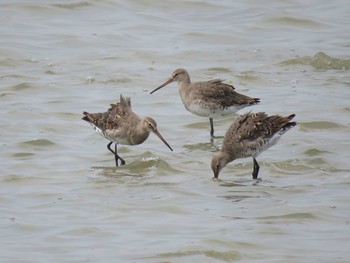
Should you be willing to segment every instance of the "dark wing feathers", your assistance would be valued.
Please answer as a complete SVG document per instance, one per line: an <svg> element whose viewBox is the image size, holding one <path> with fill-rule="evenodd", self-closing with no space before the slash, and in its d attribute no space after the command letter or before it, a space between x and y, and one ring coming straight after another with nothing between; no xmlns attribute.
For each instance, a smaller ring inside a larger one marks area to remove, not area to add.
<svg viewBox="0 0 350 263"><path fill-rule="evenodd" d="M118 127L120 122L119 120L127 118L128 115L132 114L131 106L131 102L130 98L126 97L124 98L121 94L120 98L120 102L119 102L115 104L110 104L110 108L106 112L102 113L93 113L83 112L84 116L82 119L94 125L100 129L103 130L112 129Z"/></svg>
<svg viewBox="0 0 350 263"><path fill-rule="evenodd" d="M222 86L224 86L232 90L235 90L234 86L227 84L223 83L223 80L219 79L215 79L211 80L207 82L209 86L217 87Z"/></svg>
<svg viewBox="0 0 350 263"><path fill-rule="evenodd" d="M289 122L295 115L293 114L289 116L285 117L279 115L275 115L269 116L264 112L260 112L256 113L249 112L242 115L237 119L236 119L227 132L224 140L230 140L239 141L250 140L252 141L261 138L268 139L281 130L287 130L295 126L297 122Z"/></svg>
<svg viewBox="0 0 350 263"><path fill-rule="evenodd" d="M290 121L291 120L295 117L295 114L292 114L287 117Z"/></svg>
<svg viewBox="0 0 350 263"><path fill-rule="evenodd" d="M260 98L252 98L248 96L239 93L235 91L235 88L231 85L224 83L221 79L217 79L206 82L197 82L196 84L203 87L198 89L194 91L200 94L203 100L207 100L212 102L214 101L218 104L224 109L230 107L234 105L251 105L256 104L260 102Z"/></svg>

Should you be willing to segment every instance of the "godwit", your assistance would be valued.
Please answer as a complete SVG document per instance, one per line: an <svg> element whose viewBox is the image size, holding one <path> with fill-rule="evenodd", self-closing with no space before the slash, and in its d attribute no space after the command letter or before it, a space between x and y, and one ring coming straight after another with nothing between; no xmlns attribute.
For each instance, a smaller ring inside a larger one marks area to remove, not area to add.
<svg viewBox="0 0 350 263"><path fill-rule="evenodd" d="M178 83L179 91L183 104L188 111L196 115L204 117L209 117L211 130L210 129L210 134L213 138L214 134L213 119L219 117L236 112L244 107L256 104L260 102L260 98L252 98L236 92L234 87L231 85L223 83L221 79L216 79L208 81L191 83L190 77L187 71L184 69L179 68L174 71L171 78L150 93L151 94L172 82L177 81Z"/></svg>
<svg viewBox="0 0 350 263"><path fill-rule="evenodd" d="M157 123L152 118L148 117L142 119L132 111L130 98L123 98L121 94L119 103L112 104L108 111L103 113L93 113L83 112L84 116L82 119L90 123L96 131L110 141L107 146L108 150L114 154L115 158L116 166L118 166L118 158L122 166L126 162L117 153L117 144L126 145L137 145L143 143L149 136L150 132L152 132L160 138L172 152L173 150L161 135L157 129ZM115 150L110 149L113 142L115 145Z"/></svg>
<svg viewBox="0 0 350 263"><path fill-rule="evenodd" d="M298 123L290 121L295 117L295 113L286 117L278 115L269 116L263 112L253 113L249 112L243 115L242 115L234 121L227 131L223 141L222 150L214 155L211 162L211 167L214 173L214 177L218 178L220 171L229 163L236 159L240 158L253 157L254 169L252 175L254 180L258 178L259 166L256 160L256 158L259 154L275 144L285 132L293 127Z"/></svg>

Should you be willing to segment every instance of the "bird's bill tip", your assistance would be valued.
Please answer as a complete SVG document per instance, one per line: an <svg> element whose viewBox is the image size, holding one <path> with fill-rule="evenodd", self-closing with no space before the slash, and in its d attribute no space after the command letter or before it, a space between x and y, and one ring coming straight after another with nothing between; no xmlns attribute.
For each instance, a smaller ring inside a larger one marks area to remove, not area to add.
<svg viewBox="0 0 350 263"><path fill-rule="evenodd" d="M174 150L171 148L171 147L162 136L158 131L159 130L155 130L153 131L156 136L157 134L157 138L158 136L160 140L172 151Z"/></svg>
<svg viewBox="0 0 350 263"><path fill-rule="evenodd" d="M171 77L170 79L165 82L161 85L149 93L151 94L162 88L170 83L174 81Z"/></svg>

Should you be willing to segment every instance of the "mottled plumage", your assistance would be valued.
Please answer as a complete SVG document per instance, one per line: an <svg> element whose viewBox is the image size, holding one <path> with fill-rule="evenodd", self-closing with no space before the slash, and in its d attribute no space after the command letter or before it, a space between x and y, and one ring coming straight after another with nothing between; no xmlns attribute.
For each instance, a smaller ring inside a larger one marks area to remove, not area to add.
<svg viewBox="0 0 350 263"><path fill-rule="evenodd" d="M277 143L277 142L284 133L296 125L298 123L290 121L296 116L293 114L286 117L278 115L269 116L263 112L254 113L250 112L242 115L234 121L227 131L223 141L223 145L221 151L215 154L212 159L211 166L214 173L214 177L218 178L221 169L234 160L240 158L252 157L254 164L253 178L256 179L258 175L259 166L255 158L262 152Z"/></svg>
<svg viewBox="0 0 350 263"><path fill-rule="evenodd" d="M208 81L191 83L190 77L188 73L185 69L176 69L173 73L171 78L160 86L151 92L151 94L172 82L177 81L178 83L180 96L185 107L188 111L196 115L204 117L209 117L211 128L210 135L214 136L213 119L219 117L234 113L243 108L260 102L260 98L252 98L242 94L238 93L232 85L226 84L220 79L216 79Z"/></svg>
<svg viewBox="0 0 350 263"><path fill-rule="evenodd" d="M117 153L117 144L126 145L137 145L143 143L148 137L151 131L158 136L169 148L171 151L172 149L157 130L157 123L152 118L148 117L142 119L133 112L131 108L131 102L130 98L123 98L121 94L120 98L120 102L115 104L111 104L107 112L101 113L93 113L83 112L84 116L82 119L90 123L94 128L98 132L108 140L111 142L106 146L115 156L116 164L118 167L118 159L120 159L122 166L125 162ZM113 142L116 146L114 152L110 147Z"/></svg>

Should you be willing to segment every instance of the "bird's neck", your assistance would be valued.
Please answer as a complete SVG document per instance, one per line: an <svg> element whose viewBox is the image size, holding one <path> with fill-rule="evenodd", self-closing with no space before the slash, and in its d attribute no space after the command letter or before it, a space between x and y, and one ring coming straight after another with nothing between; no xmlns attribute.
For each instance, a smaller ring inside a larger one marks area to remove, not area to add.
<svg viewBox="0 0 350 263"><path fill-rule="evenodd" d="M144 128L143 122L141 120L132 132L131 131L130 137L130 141L135 145L143 143L149 136L150 132Z"/></svg>
<svg viewBox="0 0 350 263"><path fill-rule="evenodd" d="M227 153L226 151L223 151L219 152L221 159L224 160L225 165L231 162L236 159L237 159L235 155L232 153Z"/></svg>
<svg viewBox="0 0 350 263"><path fill-rule="evenodd" d="M178 86L180 95L183 101L184 101L185 98L189 96L191 89L190 90L191 82L190 78L189 76L185 76L187 77L183 79L178 82Z"/></svg>
<svg viewBox="0 0 350 263"><path fill-rule="evenodd" d="M188 87L191 83L191 80L189 75L187 74L188 75L184 75L182 79L178 81L178 84L181 89L183 87L184 88Z"/></svg>

